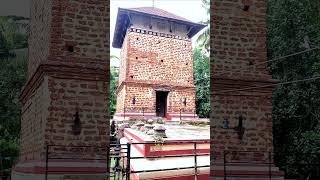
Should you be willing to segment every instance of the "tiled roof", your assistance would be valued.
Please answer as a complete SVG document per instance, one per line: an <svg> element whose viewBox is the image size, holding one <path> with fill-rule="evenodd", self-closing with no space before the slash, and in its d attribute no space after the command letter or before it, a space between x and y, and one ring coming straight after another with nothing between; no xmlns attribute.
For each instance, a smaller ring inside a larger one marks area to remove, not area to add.
<svg viewBox="0 0 320 180"><path fill-rule="evenodd" d="M127 29L130 27L130 18L129 14L139 14L145 16L153 16L156 18L167 19L171 21L186 25L190 29L188 33L187 34L188 38L192 38L192 37L206 26L206 25L195 23L185 18L176 15L158 8L150 7L141 7L137 8L130 8L126 9L122 8L119 8L117 18L116 24L113 41L112 46L115 48L121 48L123 43L124 38L126 34Z"/></svg>
<svg viewBox="0 0 320 180"><path fill-rule="evenodd" d="M129 8L128 10L134 11L147 14L163 17L177 20L182 21L193 23L193 22L187 19L176 15L171 13L158 8L152 7L140 7L138 8Z"/></svg>

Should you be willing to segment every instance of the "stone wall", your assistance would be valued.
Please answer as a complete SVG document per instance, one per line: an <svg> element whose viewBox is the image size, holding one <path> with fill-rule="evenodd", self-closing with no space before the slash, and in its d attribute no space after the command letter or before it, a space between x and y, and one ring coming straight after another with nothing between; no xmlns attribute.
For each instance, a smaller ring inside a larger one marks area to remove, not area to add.
<svg viewBox="0 0 320 180"><path fill-rule="evenodd" d="M28 79L30 79L40 64L41 63L46 61L49 55L50 47L49 45L51 40L50 37L52 17L52 0L40 0L34 1L31 2L30 32L28 41L29 47L33 47L28 49L29 50L28 55L29 53L28 66Z"/></svg>
<svg viewBox="0 0 320 180"><path fill-rule="evenodd" d="M225 1L212 1L211 11L212 27L211 35L212 47L211 47L214 63L211 63L211 106L212 110L211 119L211 154L221 154L224 150L235 151L272 151L272 104L271 100L272 86L273 82L267 70L265 61L267 61L266 36L266 0L227 0ZM242 141L239 139L237 133L233 128L238 126L238 120L240 115L244 118L243 125L245 129ZM230 122L230 129L222 129L223 122L226 117ZM257 88L239 91L241 89L256 86L270 86L267 88Z"/></svg>
<svg viewBox="0 0 320 180"><path fill-rule="evenodd" d="M88 81L72 79L67 80L65 79L60 79L49 77L48 81L51 100L49 108L49 114L46 130L46 135L45 142L48 144L82 146L106 146L108 141L107 136L107 131L106 126L108 117L105 113L108 108L106 102L107 98L106 92L108 87L106 82L92 81ZM81 125L81 131L80 135L73 135L72 127L74 124L74 116L77 111L79 114Z"/></svg>
<svg viewBox="0 0 320 180"><path fill-rule="evenodd" d="M126 89L126 94L124 103L126 106L126 111L129 112L142 112L144 107L144 111L147 112L153 112L154 114L155 110L156 94L153 88L145 86L133 85L128 85ZM137 98L135 104L132 104L133 97Z"/></svg>
<svg viewBox="0 0 320 180"><path fill-rule="evenodd" d="M167 113L172 113L173 112L178 113L182 107L185 112L190 112L194 113L195 107L195 93L193 71L192 46L190 39L184 39L164 36L157 32L143 30L132 27L128 29L121 52L121 59L119 72L119 84L117 98L117 113L124 113L124 106L126 106L126 112L142 112L142 108L146 112L155 113L156 105L156 88L164 87L171 91L168 95ZM182 102L186 97L187 103L185 107ZM133 97L136 97L136 104L132 104Z"/></svg>
<svg viewBox="0 0 320 180"><path fill-rule="evenodd" d="M131 84L126 86L126 88L122 88L118 95L117 104L117 112L121 113L124 112L124 104L127 113L134 112L138 112L143 113L141 112L155 113L156 109L156 89L155 91L156 86L150 86L142 85L138 84L138 85ZM167 103L167 113L179 113L181 108L181 112L190 113L194 113L195 107L195 94L193 88L187 89L172 88L168 94ZM186 105L183 104L184 98L186 98ZM135 98L135 104L132 103L134 96Z"/></svg>
<svg viewBox="0 0 320 180"><path fill-rule="evenodd" d="M240 79L269 79L270 77L266 68L266 63L262 63L267 60L266 37L266 4L265 0L229 0L225 1L212 1L212 11L211 15L212 23L212 47L214 58L214 62L212 69L215 75L221 77L230 77ZM247 12L243 10L245 5L250 6Z"/></svg>
<svg viewBox="0 0 320 180"><path fill-rule="evenodd" d="M21 96L21 100L23 104L22 112L21 131L21 161L28 160L43 160L45 156L46 145L55 145L76 146L80 145L101 146L106 146L109 142L109 85L108 81L109 77L109 23L109 2L102 0L33 0L31 9L32 13L29 41L28 81L23 90ZM72 131L72 127L74 120L74 115L77 110L79 113L82 129L80 135L74 135Z"/></svg>
<svg viewBox="0 0 320 180"><path fill-rule="evenodd" d="M41 155L44 151L44 143L45 129L47 118L49 114L48 107L49 107L50 97L48 86L48 81L45 77L42 82L38 88L34 90L30 96L30 98L23 102L22 108L21 129L21 140L20 159L21 161L34 160L41 160Z"/></svg>
<svg viewBox="0 0 320 180"><path fill-rule="evenodd" d="M107 32L107 25L108 21L107 16L107 8L108 2L97 0L90 1L86 0L61 0L59 1L54 1L53 6L53 17L55 20L52 25L54 30L51 36L53 41L52 42L51 54L57 58L56 60L66 61L68 59L59 59L63 57L76 58L79 60L94 60L97 64L100 61L106 61L107 57L106 53L109 41L108 41L106 36ZM73 53L70 53L69 48L73 47Z"/></svg>
<svg viewBox="0 0 320 180"><path fill-rule="evenodd" d="M128 39L127 35L124 39L121 51L120 59L119 70L119 75L118 82L119 84L117 85L121 85L123 81L125 81L127 78L127 63L128 63L127 59L128 43L127 44L128 40Z"/></svg>
<svg viewBox="0 0 320 180"><path fill-rule="evenodd" d="M116 112L120 113L124 112L124 108L125 104L124 105L125 101L126 87L127 86L123 86L120 90L121 91L117 92L117 99L116 108Z"/></svg>
<svg viewBox="0 0 320 180"><path fill-rule="evenodd" d="M173 91L168 94L168 112L173 113L181 112L188 113L195 113L195 89L191 88L192 89L177 89ZM186 98L186 105L184 105L183 100L184 102L184 98Z"/></svg>
<svg viewBox="0 0 320 180"><path fill-rule="evenodd" d="M193 86L193 71L192 50L191 41L177 39L158 36L136 32L134 31L139 29L132 29L132 32L127 33L128 43L127 62L128 60L128 72L127 76L128 80L143 81L151 81L155 83L165 83L166 85L170 85Z"/></svg>

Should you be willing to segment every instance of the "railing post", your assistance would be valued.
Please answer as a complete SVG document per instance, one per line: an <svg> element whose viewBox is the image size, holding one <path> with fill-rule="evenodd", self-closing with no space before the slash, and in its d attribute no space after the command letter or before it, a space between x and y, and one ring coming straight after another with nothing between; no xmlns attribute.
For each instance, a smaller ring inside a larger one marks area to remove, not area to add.
<svg viewBox="0 0 320 180"><path fill-rule="evenodd" d="M127 143L127 170L126 168L127 171L126 180L130 180L131 168L130 164L131 152L131 144L129 143Z"/></svg>
<svg viewBox="0 0 320 180"><path fill-rule="evenodd" d="M224 151L223 154L223 159L224 173L224 180L227 180L226 171L226 151Z"/></svg>
<svg viewBox="0 0 320 180"><path fill-rule="evenodd" d="M142 109L143 113L143 117L145 117L144 114L144 106Z"/></svg>
<svg viewBox="0 0 320 180"><path fill-rule="evenodd" d="M124 121L125 119L126 107L124 107Z"/></svg>
<svg viewBox="0 0 320 180"><path fill-rule="evenodd" d="M198 172L197 165L197 145L195 141L194 144L194 156L195 170L195 180L199 179L197 177Z"/></svg>
<svg viewBox="0 0 320 180"><path fill-rule="evenodd" d="M106 156L107 160L107 179L110 179L110 165L111 161L110 154L111 147L111 143L109 140L109 146L107 146L107 158Z"/></svg>
<svg viewBox="0 0 320 180"><path fill-rule="evenodd" d="M272 178L271 169L272 159L271 155L272 156L271 152L269 152L269 179L271 180Z"/></svg>
<svg viewBox="0 0 320 180"><path fill-rule="evenodd" d="M180 122L181 120L181 107L180 109Z"/></svg>
<svg viewBox="0 0 320 180"><path fill-rule="evenodd" d="M45 180L48 180L48 166L49 152L49 145L47 145L46 148L46 158L45 173Z"/></svg>

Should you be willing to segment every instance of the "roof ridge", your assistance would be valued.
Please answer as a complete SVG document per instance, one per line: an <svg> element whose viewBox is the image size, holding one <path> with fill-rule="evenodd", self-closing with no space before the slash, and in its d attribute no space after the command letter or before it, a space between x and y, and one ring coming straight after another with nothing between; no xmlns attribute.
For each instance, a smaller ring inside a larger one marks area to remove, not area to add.
<svg viewBox="0 0 320 180"><path fill-rule="evenodd" d="M170 18L178 20L183 21L194 23L194 22L186 18L175 14L170 12L157 7L154 7L147 6L143 7L129 8L126 9L128 10L135 11L148 14L155 15L163 17Z"/></svg>

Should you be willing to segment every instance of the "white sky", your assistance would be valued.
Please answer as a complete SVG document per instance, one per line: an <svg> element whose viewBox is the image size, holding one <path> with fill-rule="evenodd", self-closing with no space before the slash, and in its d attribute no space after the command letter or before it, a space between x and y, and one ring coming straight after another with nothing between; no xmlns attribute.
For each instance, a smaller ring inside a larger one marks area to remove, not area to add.
<svg viewBox="0 0 320 180"><path fill-rule="evenodd" d="M30 0L0 0L0 16L5 16L12 15L28 17L30 16Z"/></svg>
<svg viewBox="0 0 320 180"><path fill-rule="evenodd" d="M202 6L201 0L154 0L155 7L159 8L187 19L194 22L198 22L206 20L208 15ZM152 7L152 0L110 0L110 38L111 42L110 43L110 47L111 55L115 55L120 57L120 49L116 49L112 47L112 43L114 32L118 8L123 8L146 7ZM111 66L118 66L117 60L111 60ZM200 33L199 33L192 38L193 44L195 44L195 41Z"/></svg>

